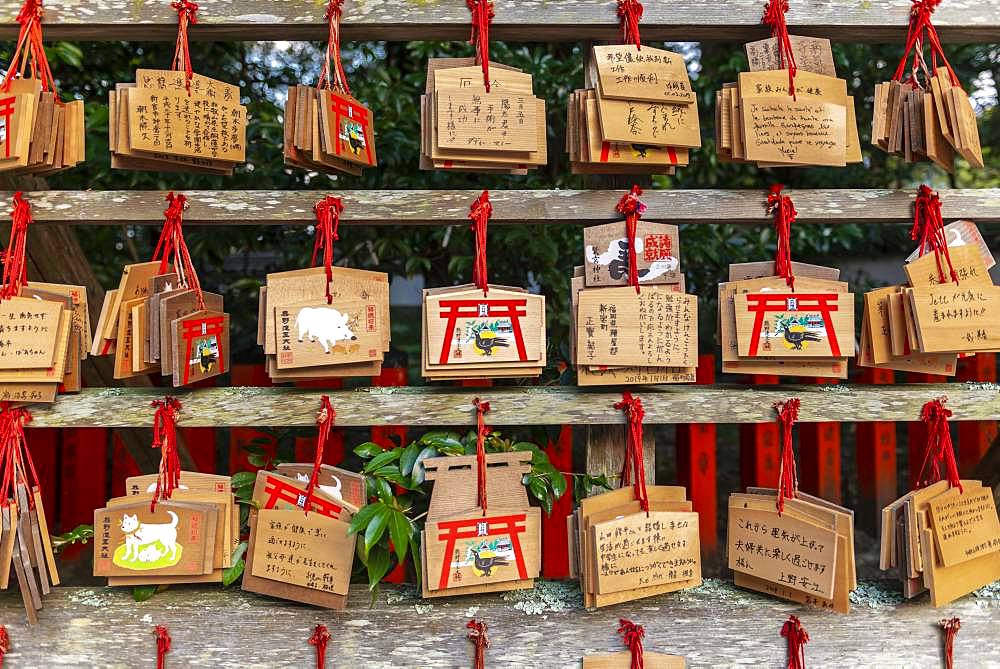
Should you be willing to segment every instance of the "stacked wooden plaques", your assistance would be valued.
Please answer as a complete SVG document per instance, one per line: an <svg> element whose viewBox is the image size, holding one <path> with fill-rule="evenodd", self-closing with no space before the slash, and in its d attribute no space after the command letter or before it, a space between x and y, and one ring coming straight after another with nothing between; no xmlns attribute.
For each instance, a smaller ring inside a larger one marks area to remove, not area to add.
<svg viewBox="0 0 1000 669"><path fill-rule="evenodd" d="M374 167L377 162L375 149L373 116L368 108L349 94L331 89L297 85L289 88L284 113L284 164L322 172L340 172L360 177L364 167Z"/></svg>
<svg viewBox="0 0 1000 669"><path fill-rule="evenodd" d="M755 162L761 167L788 166L841 166L862 161L853 97L847 95L846 81L836 77L829 40L790 35L793 54L798 68L794 76L794 96L789 93L789 69L783 69L774 38L746 44L750 72L740 73L738 82L725 84L716 94L716 145L720 160L735 162Z"/></svg>
<svg viewBox="0 0 1000 669"><path fill-rule="evenodd" d="M239 541L239 510L232 492L230 477L182 470L178 486L167 499L154 500L157 494L157 474L126 478L127 496L108 500L106 507L94 510L94 575L108 577L108 584L114 586L183 583L213 583L222 581L223 570L232 566L232 555Z"/></svg>
<svg viewBox="0 0 1000 669"><path fill-rule="evenodd" d="M486 91L482 68L471 59L457 58L433 58L428 61L426 92L421 97L421 169L433 169L520 174L547 162L545 101L532 95L532 76L514 68L490 62L490 90Z"/></svg>
<svg viewBox="0 0 1000 669"><path fill-rule="evenodd" d="M247 116L246 107L240 104L240 90L237 86L196 74L188 82L185 71L136 69L136 83L119 83L109 94L109 135L112 168L231 175L235 165L245 162Z"/></svg>
<svg viewBox="0 0 1000 669"><path fill-rule="evenodd" d="M734 571L735 585L802 604L848 613L850 609L850 592L857 587L853 532L853 511L822 499L798 492L794 498L785 498L783 511L779 513L776 507L777 494L774 489L748 488L746 494L736 493L730 494L728 512L728 567Z"/></svg>
<svg viewBox="0 0 1000 669"><path fill-rule="evenodd" d="M258 344L264 348L269 377L277 383L311 379L380 375L385 352L389 350L390 338L388 274L334 266L328 288L326 269L319 267L267 274L259 299Z"/></svg>
<svg viewBox="0 0 1000 669"><path fill-rule="evenodd" d="M476 455L431 458L423 461L426 477L434 483L421 542L422 594L425 598L532 588L541 568L541 521L539 508L530 506L522 479L531 469L531 454L526 452L486 453L486 510L478 505L478 468Z"/></svg>
<svg viewBox="0 0 1000 669"><path fill-rule="evenodd" d="M638 220L634 248L640 289L629 286L629 252L624 221L584 229L584 265L575 269L571 280L570 355L577 372L579 386L694 382L697 363L697 297L685 293L684 275L681 269L678 226Z"/></svg>
<svg viewBox="0 0 1000 669"><path fill-rule="evenodd" d="M671 655L645 650L643 642L645 631L641 625L637 625L626 619L620 619L618 633L622 636L626 646L629 646L629 635L635 635L640 640L636 647L632 647L626 652L604 653L585 655L582 660L582 669L632 669L637 666L641 668L658 669L686 669L686 661L683 656ZM638 661L636 665L634 659Z"/></svg>
<svg viewBox="0 0 1000 669"><path fill-rule="evenodd" d="M306 510L308 483L273 472L261 470L257 474L250 517L250 535L242 584L243 590L333 609L345 610L355 550L356 535L348 532L350 522L359 507L342 498L335 497L319 486L314 489ZM346 492L354 488L338 478L338 489ZM286 472L298 476L302 471L302 466L296 464ZM304 466L311 476L312 467L310 463ZM328 472L320 476L321 481L327 481Z"/></svg>
<svg viewBox="0 0 1000 669"><path fill-rule="evenodd" d="M770 262L730 264L729 281L719 284L719 334L724 373L763 374L839 378L847 377L847 359L855 354L854 321L854 300L846 282L838 281L839 269L793 262L794 288L790 288L785 279L774 275L774 263Z"/></svg>
<svg viewBox="0 0 1000 669"><path fill-rule="evenodd" d="M650 486L646 488L650 509L648 514L642 511L631 486L582 499L579 507L567 520L570 574L580 579L585 608L596 608L698 586L702 583L698 514L694 511L683 486Z"/></svg>
<svg viewBox="0 0 1000 669"><path fill-rule="evenodd" d="M947 481L943 480L906 494L882 510L880 568L884 570L897 569L905 597L911 598L929 589L933 607L942 606L1000 578L1000 524L992 490L976 480L961 480L961 487L950 487Z"/></svg>
<svg viewBox="0 0 1000 669"><path fill-rule="evenodd" d="M40 80L28 78L10 80L8 89L0 99L0 152L0 172L10 172L21 175L47 176L75 166L85 160L85 125L83 100L63 102L55 91L43 90Z"/></svg>
<svg viewBox="0 0 1000 669"><path fill-rule="evenodd" d="M114 355L114 379L120 379L158 373L171 378L174 387L195 383L204 379L226 373L229 369L230 344L229 339L229 315L223 312L223 299L221 295L190 287L168 266L165 272L160 261L125 265L117 290L107 291L98 321L91 355Z"/></svg>
<svg viewBox="0 0 1000 669"><path fill-rule="evenodd" d="M568 102L567 149L574 174L673 174L675 167L688 165L690 149L702 145L696 98L691 86L684 58L678 54L648 46L622 45L593 46L589 68L594 87L573 91Z"/></svg>
<svg viewBox="0 0 1000 669"><path fill-rule="evenodd" d="M995 286L988 270L995 262L973 223L961 220L945 227L946 233L960 244L948 248L950 263L959 282L951 281L948 261L941 257L941 270L934 252L913 259L903 267L909 283L881 288L866 293L858 365L950 376L955 375L958 355L994 351L1000 347L1000 334L996 327L1000 313L1000 286ZM941 282L943 270L946 282Z"/></svg>
<svg viewBox="0 0 1000 669"><path fill-rule="evenodd" d="M0 416L0 430L5 436L3 448L4 480L3 503L0 508L0 589L6 590L10 584L10 571L13 566L29 624L38 623L37 613L42 607L41 595L50 593L50 586L57 586L60 582L47 524L42 495L37 481L25 462L26 447L23 426L30 418L22 408L5 409Z"/></svg>
<svg viewBox="0 0 1000 669"><path fill-rule="evenodd" d="M81 389L81 362L86 356L89 333L85 287L34 282L29 282L17 296L0 300L0 401L22 403L53 402L59 392L75 392Z"/></svg>
<svg viewBox="0 0 1000 669"><path fill-rule="evenodd" d="M520 288L489 284L487 293L471 284L423 290L422 347L422 375L428 379L455 379L528 377L541 375L546 363L545 297Z"/></svg>

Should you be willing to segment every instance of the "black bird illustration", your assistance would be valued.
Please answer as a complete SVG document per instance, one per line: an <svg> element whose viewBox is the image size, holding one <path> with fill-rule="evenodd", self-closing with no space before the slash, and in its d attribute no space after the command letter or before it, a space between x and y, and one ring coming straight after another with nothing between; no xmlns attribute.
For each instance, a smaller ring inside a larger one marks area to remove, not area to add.
<svg viewBox="0 0 1000 669"><path fill-rule="evenodd" d="M208 372L216 361L217 357L209 346L202 346L200 353L200 367L203 372Z"/></svg>
<svg viewBox="0 0 1000 669"><path fill-rule="evenodd" d="M476 569L483 572L483 576L492 576L492 568L506 566L509 564L506 559L498 556L493 556L484 558L480 557L479 550L473 548L472 551L475 556L474 562Z"/></svg>
<svg viewBox="0 0 1000 669"><path fill-rule="evenodd" d="M475 334L475 346L482 351L484 355L489 356L493 354L494 347L508 347L509 345L505 338L496 336L492 331L486 331Z"/></svg>
<svg viewBox="0 0 1000 669"><path fill-rule="evenodd" d="M789 328L784 328L784 339L789 343L793 345L795 350L802 350L802 346L804 342L817 342L821 341L821 338L805 329L793 331Z"/></svg>

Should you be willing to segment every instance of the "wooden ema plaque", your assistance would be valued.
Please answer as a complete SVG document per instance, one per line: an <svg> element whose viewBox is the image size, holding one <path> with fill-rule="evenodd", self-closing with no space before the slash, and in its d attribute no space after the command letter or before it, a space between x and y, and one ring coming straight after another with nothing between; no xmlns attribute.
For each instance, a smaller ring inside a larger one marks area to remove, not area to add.
<svg viewBox="0 0 1000 669"><path fill-rule="evenodd" d="M55 361L56 345L59 333L59 324L63 316L64 307L59 302L25 297L11 297L0 302L0 370L29 369L47 369L52 367Z"/></svg>
<svg viewBox="0 0 1000 669"><path fill-rule="evenodd" d="M693 104L695 100L684 59L681 55L647 46L641 49L634 45L601 45L593 47L594 61L597 70L601 96L605 98L641 101Z"/></svg>
<svg viewBox="0 0 1000 669"><path fill-rule="evenodd" d="M454 365L537 361L542 357L545 342L542 336L544 319L544 297L540 295L512 292L491 288L485 297L481 291L471 291L467 294L427 294L424 301L427 324L428 361L437 365Z"/></svg>
<svg viewBox="0 0 1000 669"><path fill-rule="evenodd" d="M624 222L595 226L584 228L584 274L586 286L622 286L628 284L629 254ZM634 250L640 284L671 284L679 282L681 274L679 236L677 226L640 220L637 224Z"/></svg>
<svg viewBox="0 0 1000 669"><path fill-rule="evenodd" d="M322 120L326 129L324 136L328 139L327 153L332 153L336 158L365 166L374 166L377 162L376 158L374 136L374 127L370 110L353 97L328 89L322 89L319 94L324 111Z"/></svg>
<svg viewBox="0 0 1000 669"><path fill-rule="evenodd" d="M582 669L632 669L631 652L619 652L615 653L600 654L584 656L582 662ZM642 655L643 664L641 666L645 669L686 669L686 661L684 657L671 655L648 651L644 651Z"/></svg>
<svg viewBox="0 0 1000 669"><path fill-rule="evenodd" d="M597 593L604 594L685 581L701 577L700 543L698 532L698 514L693 512L652 512L629 515L592 525Z"/></svg>
<svg viewBox="0 0 1000 669"><path fill-rule="evenodd" d="M383 357L382 343L387 339L380 327L378 305L374 302L347 300L328 305L325 299L288 306L275 306L278 342L277 365L279 369L287 369L359 362L381 361Z"/></svg>
<svg viewBox="0 0 1000 669"><path fill-rule="evenodd" d="M326 464L321 464L317 485L327 496L335 500L341 500L354 507L359 508L366 504L366 488L365 477L360 474ZM275 469L277 473L307 486L313 471L313 463L278 463Z"/></svg>
<svg viewBox="0 0 1000 669"><path fill-rule="evenodd" d="M1000 349L1000 286L967 285L949 283L936 286L908 289L906 295L913 314L913 321L920 351L924 353L986 351Z"/></svg>
<svg viewBox="0 0 1000 669"><path fill-rule="evenodd" d="M695 148L701 146L700 127L696 105L680 105L604 98L598 94L597 105L603 141L627 144L648 144L656 146L669 146Z"/></svg>
<svg viewBox="0 0 1000 669"><path fill-rule="evenodd" d="M229 368L229 315L220 311L202 310L172 321L173 330L172 334L174 358L173 387L195 383L205 379L226 373Z"/></svg>
<svg viewBox="0 0 1000 669"><path fill-rule="evenodd" d="M837 292L803 292L780 292L740 293L735 296L736 328L739 357L753 357L760 355L778 357L802 357L809 358L854 356L853 328L854 324L853 300L850 294Z"/></svg>
<svg viewBox="0 0 1000 669"><path fill-rule="evenodd" d="M797 70L836 77L835 67L830 40L823 38L789 35L789 40ZM773 37L744 44L750 72L774 70L782 70L782 60L779 54L778 40Z"/></svg>
<svg viewBox="0 0 1000 669"><path fill-rule="evenodd" d="M952 488L928 501L929 514L936 548L936 557L944 567L950 567L1000 550L1000 522L991 488L979 487L965 491Z"/></svg>

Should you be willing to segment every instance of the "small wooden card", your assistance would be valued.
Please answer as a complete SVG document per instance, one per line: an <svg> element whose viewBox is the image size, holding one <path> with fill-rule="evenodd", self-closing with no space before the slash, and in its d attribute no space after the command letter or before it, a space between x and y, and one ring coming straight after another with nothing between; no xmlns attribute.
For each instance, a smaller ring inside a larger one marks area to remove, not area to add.
<svg viewBox="0 0 1000 669"><path fill-rule="evenodd" d="M320 490L334 500L342 500L355 507L360 508L366 504L367 498L365 477L360 474L326 464L321 464L317 485ZM275 468L277 473L294 480L307 486L312 473L313 463L278 463Z"/></svg>
<svg viewBox="0 0 1000 669"><path fill-rule="evenodd" d="M150 503L146 501L117 505L112 508L97 509L94 513L95 543L94 576L135 576L152 572L162 575L191 575L212 573L211 556L214 551L215 513L209 505L186 504L164 500L157 503L155 512L150 512ZM209 554L208 573L205 569L206 553Z"/></svg>
<svg viewBox="0 0 1000 669"><path fill-rule="evenodd" d="M593 47L594 56L602 98L692 104L695 99L684 59L681 55L645 45L641 50L635 45L602 45Z"/></svg>
<svg viewBox="0 0 1000 669"><path fill-rule="evenodd" d="M246 148L246 108L237 100L230 102L204 95L182 91L135 88L128 92L128 138L131 151L184 156L230 162L244 162Z"/></svg>
<svg viewBox="0 0 1000 669"><path fill-rule="evenodd" d="M540 360L544 351L544 296L490 288L487 297L480 291L424 295L427 349L425 353L428 363L440 365L474 365L500 363L520 363Z"/></svg>
<svg viewBox="0 0 1000 669"><path fill-rule="evenodd" d="M588 655L583 657L582 669L632 669L631 652ZM685 669L687 660L682 656L668 655L644 650L642 657L644 669Z"/></svg>
<svg viewBox="0 0 1000 669"><path fill-rule="evenodd" d="M836 77L836 73L830 39L793 35L789 35L793 58L798 71L809 72ZM744 44L751 72L774 70L780 70L787 66L787 62L779 55L779 40L773 37Z"/></svg>
<svg viewBox="0 0 1000 669"><path fill-rule="evenodd" d="M275 306L277 361L278 369L288 369L347 363L368 362L383 359L383 342L388 338L382 330L386 325L381 323L378 305L373 301L339 300L330 305L324 300Z"/></svg>
<svg viewBox="0 0 1000 669"><path fill-rule="evenodd" d="M812 358L854 356L854 319L853 300L851 294L835 292L761 292L757 293L740 293L735 296L736 324L739 356L801 357Z"/></svg>
<svg viewBox="0 0 1000 669"><path fill-rule="evenodd" d="M605 594L701 578L701 561L698 522L698 514L693 512L654 512L627 515L592 525L597 594Z"/></svg>
<svg viewBox="0 0 1000 669"><path fill-rule="evenodd" d="M229 315L223 312L205 309L172 321L172 348L174 364L173 377L174 387L196 383L204 379L223 374L229 370Z"/></svg>
<svg viewBox="0 0 1000 669"><path fill-rule="evenodd" d="M1000 521L991 489L986 487L965 489L962 493L958 488L952 488L930 500L928 504L937 553L943 566L950 567L1000 550Z"/></svg>
<svg viewBox="0 0 1000 669"><path fill-rule="evenodd" d="M701 145L700 127L696 104L685 105L609 99L598 96L598 110L603 140L616 143L695 148Z"/></svg>
<svg viewBox="0 0 1000 669"><path fill-rule="evenodd" d="M367 166L373 166L377 163L374 136L374 126L371 110L351 96L331 90L320 90L320 102L324 105L321 117L325 125L324 137L328 139L331 146L327 147L326 153L332 154L338 159Z"/></svg>
<svg viewBox="0 0 1000 669"><path fill-rule="evenodd" d="M159 343L161 370L162 375L171 376L175 367L172 332L174 321L182 317L190 315L198 311L198 300L194 289L180 288L167 293L162 293L158 301L159 314L158 321L160 331L157 339ZM219 311L223 310L223 298L219 294L203 292L205 307L210 310Z"/></svg>
<svg viewBox="0 0 1000 669"><path fill-rule="evenodd" d="M967 286L972 285L993 285L984 256L976 246L968 245L949 247L948 259L942 257L940 267L935 253L931 252L918 257L904 265L904 270L912 287L936 286L940 284L942 271L946 282L951 281L950 270L954 269L961 285Z"/></svg>
<svg viewBox="0 0 1000 669"><path fill-rule="evenodd" d="M530 152L538 150L537 138L538 110L536 99L529 94L520 94L499 90L488 92L447 88L438 90L434 95L435 119L439 130L437 138L438 147L449 149L472 149L480 151L503 151Z"/></svg>
<svg viewBox="0 0 1000 669"><path fill-rule="evenodd" d="M0 302L0 370L29 369L49 369L54 365L60 321L63 317L64 306L59 302L25 297L11 297Z"/></svg>
<svg viewBox="0 0 1000 669"><path fill-rule="evenodd" d="M907 293L912 310L921 351L926 353L939 352L957 352L1000 349L1000 286L968 285L950 283L934 286L908 289Z"/></svg>
<svg viewBox="0 0 1000 669"><path fill-rule="evenodd" d="M629 252L624 222L619 222L584 228L585 282L587 286L619 286L628 284ZM679 238L677 226L640 220L636 226L635 249L637 269L640 284L676 284L681 278Z"/></svg>

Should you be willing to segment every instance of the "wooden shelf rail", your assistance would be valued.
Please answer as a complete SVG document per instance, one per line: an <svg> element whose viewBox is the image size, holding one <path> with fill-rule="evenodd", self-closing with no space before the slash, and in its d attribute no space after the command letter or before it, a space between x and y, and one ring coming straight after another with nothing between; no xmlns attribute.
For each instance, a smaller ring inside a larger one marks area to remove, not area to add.
<svg viewBox="0 0 1000 669"><path fill-rule="evenodd" d="M469 205L482 191L464 190L336 190L346 205L340 223L347 225L465 225ZM166 191L41 191L24 193L31 205L35 223L81 225L162 225ZM316 222L312 207L325 191L184 191L190 205L185 215L185 225L307 225ZM493 209L491 224L567 224L590 225L622 220L615 208L620 192L604 190L495 190L490 193ZM796 224L911 224L915 191L870 189L789 190L798 212ZM773 218L766 213L766 193L762 190L703 190L647 190L643 196L650 220L662 219L677 224L742 224L773 225ZM980 224L1000 222L1000 189L957 189L940 191L944 219L968 218ZM9 214L13 192L0 192L0 206L5 217Z"/></svg>
<svg viewBox="0 0 1000 669"><path fill-rule="evenodd" d="M53 405L34 405L32 427L149 427L152 423L151 400L170 394L182 400L180 427L269 426L313 426L322 394L328 394L337 413L336 424L342 427L386 425L428 426L463 426L475 424L474 398L479 397L491 403L490 426L549 425L607 425L624 423L623 414L613 406L622 396L617 390L558 387L510 387L471 389L436 387L370 387L347 390L231 387L187 390L163 388L96 388L60 397ZM994 384L954 383L883 386L847 385L825 386L650 386L631 389L642 398L648 424L698 423L768 423L774 421L773 403L793 396L801 399L800 422L918 421L923 403L946 394L955 421L1000 420L1000 387Z"/></svg>
<svg viewBox="0 0 1000 669"><path fill-rule="evenodd" d="M324 2L312 0L206 0L190 33L191 40L325 40ZM52 40L175 40L176 14L167 1L128 2L65 0L45 0L45 38ZM614 0L520 0L498 4L490 38L522 42L547 41L620 40L620 32ZM462 0L412 2L408 0L348 1L344 9L343 28L344 40L468 40L470 16ZM764 3L759 0L677 0L646 2L641 27L643 40L698 41L702 40L743 42L768 36L760 22ZM911 0L880 0L871 3L854 0L806 0L793 3L786 17L793 34L821 36L840 41L904 43ZM955 0L942 3L933 16L942 41L967 43L1000 41L1000 4L989 0L976 2ZM15 20L22 0L1 0L0 5L0 39L13 39L19 30Z"/></svg>

